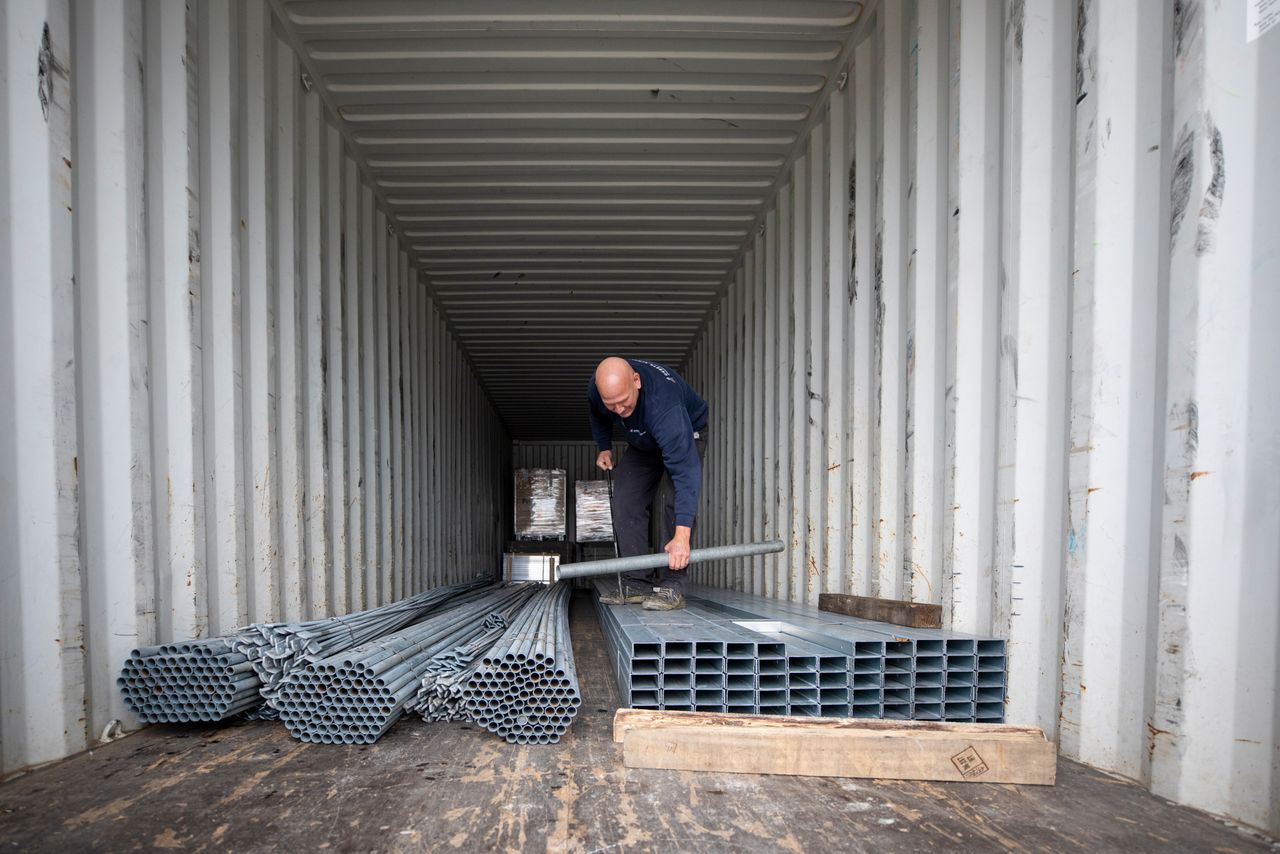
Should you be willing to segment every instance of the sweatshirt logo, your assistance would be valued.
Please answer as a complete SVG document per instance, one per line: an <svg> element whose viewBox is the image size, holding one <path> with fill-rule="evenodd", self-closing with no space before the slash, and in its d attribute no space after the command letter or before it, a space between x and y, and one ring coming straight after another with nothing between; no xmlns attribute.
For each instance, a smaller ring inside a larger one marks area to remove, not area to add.
<svg viewBox="0 0 1280 854"><path fill-rule="evenodd" d="M675 384L676 381L669 371L661 365L646 360L638 359L636 360L655 369L669 382Z"/></svg>

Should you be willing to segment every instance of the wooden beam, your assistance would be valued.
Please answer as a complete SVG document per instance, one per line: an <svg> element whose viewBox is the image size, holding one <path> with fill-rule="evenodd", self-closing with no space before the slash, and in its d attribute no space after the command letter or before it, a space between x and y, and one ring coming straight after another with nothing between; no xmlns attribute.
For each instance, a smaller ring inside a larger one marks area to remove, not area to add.
<svg viewBox="0 0 1280 854"><path fill-rule="evenodd" d="M755 715L747 714L652 710L646 709L620 708L615 711L613 737L614 743L623 743L630 732L642 729L660 729L672 727L724 727L753 728L781 723L804 724L812 728L826 727L892 731L911 730L917 732L964 732L997 733L1035 741L1043 740L1043 732L1038 728L1004 724L979 724L869 719L831 718L817 718L805 716Z"/></svg>
<svg viewBox="0 0 1280 854"><path fill-rule="evenodd" d="M832 593L824 593L819 595L819 610L866 619L892 623L896 625L918 628L941 628L942 605Z"/></svg>
<svg viewBox="0 0 1280 854"><path fill-rule="evenodd" d="M625 767L699 771L832 777L1053 785L1056 774L1056 748L1038 729L1005 725L757 716L691 712L662 712L622 709L615 716L614 741L622 741Z"/></svg>

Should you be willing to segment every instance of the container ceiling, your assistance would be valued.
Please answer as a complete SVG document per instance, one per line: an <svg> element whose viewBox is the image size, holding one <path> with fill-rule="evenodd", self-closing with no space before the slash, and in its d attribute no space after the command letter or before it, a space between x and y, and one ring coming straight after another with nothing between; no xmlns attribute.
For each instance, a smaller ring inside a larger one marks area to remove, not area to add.
<svg viewBox="0 0 1280 854"><path fill-rule="evenodd" d="M587 438L584 389L595 362L613 353L679 365L742 252L835 74L863 4L830 0L657 0L653 2L420 0L286 1L277 6L312 78L335 111L514 439Z"/></svg>

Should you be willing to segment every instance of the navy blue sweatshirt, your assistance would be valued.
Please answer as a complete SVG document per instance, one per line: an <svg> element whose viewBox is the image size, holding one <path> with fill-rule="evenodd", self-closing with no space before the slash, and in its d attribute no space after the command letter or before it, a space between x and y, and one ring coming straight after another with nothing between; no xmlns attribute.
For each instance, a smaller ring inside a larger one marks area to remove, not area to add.
<svg viewBox="0 0 1280 854"><path fill-rule="evenodd" d="M708 405L674 370L657 363L635 359L626 359L642 380L637 403L631 415L624 419L611 412L604 406L593 375L588 386L588 404L592 433L599 451L611 450L613 422L620 423L629 446L642 450L661 450L663 461L675 487L675 525L692 527L697 513L701 479L701 463L694 443L693 432L706 430Z"/></svg>

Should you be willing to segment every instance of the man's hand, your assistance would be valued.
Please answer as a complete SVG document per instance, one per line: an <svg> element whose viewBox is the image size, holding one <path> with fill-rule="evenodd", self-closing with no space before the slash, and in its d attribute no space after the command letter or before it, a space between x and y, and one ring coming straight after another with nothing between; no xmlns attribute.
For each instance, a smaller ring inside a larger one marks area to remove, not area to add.
<svg viewBox="0 0 1280 854"><path fill-rule="evenodd" d="M610 450L600 451L596 460L596 464L599 469L608 471L614 469L612 454Z"/></svg>
<svg viewBox="0 0 1280 854"><path fill-rule="evenodd" d="M677 526L675 530L675 536L668 542L664 548L669 557L668 568L674 570L684 570L689 565L691 528L686 526Z"/></svg>

